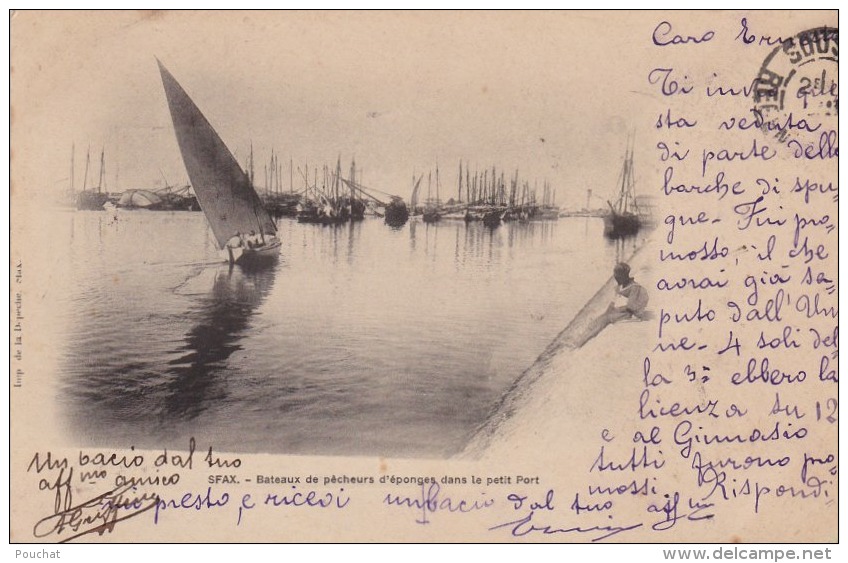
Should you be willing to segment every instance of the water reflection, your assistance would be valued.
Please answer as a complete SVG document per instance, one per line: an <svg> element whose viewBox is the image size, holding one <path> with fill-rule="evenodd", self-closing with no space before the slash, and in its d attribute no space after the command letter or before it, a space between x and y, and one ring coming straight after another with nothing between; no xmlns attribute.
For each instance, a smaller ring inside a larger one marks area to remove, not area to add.
<svg viewBox="0 0 848 563"><path fill-rule="evenodd" d="M621 250L603 243L601 220L573 219L554 222L506 223L493 230L478 222L445 221L432 225L414 221L393 230L377 219L330 227L281 220L282 257L275 269L254 272L226 267L199 214L125 213L117 220L80 213L65 218L73 234L67 255L69 280L58 287L68 302L59 398L70 429L85 444L183 447L190 436L211 441L222 450L337 455L445 456L459 449L496 400L606 280Z"/></svg>
<svg viewBox="0 0 848 563"><path fill-rule="evenodd" d="M227 398L230 383L226 377L230 355L242 348L242 341L251 324L251 319L272 288L276 273L274 269L253 271L221 265L200 267L173 291L166 294L138 296L142 308L152 305L144 299L156 299L160 306L184 303L183 309L169 314L167 320L148 313L146 318L133 315L133 304L123 292L99 292L99 312L80 317L80 330L74 333L66 363L69 416L90 436L98 436L109 426L117 434L134 434L140 429L147 430L147 438L152 439L157 432L164 439L176 437L180 425L173 423L191 420L208 408ZM115 302L124 306L124 323L116 322ZM135 444L145 441L134 438Z"/></svg>
<svg viewBox="0 0 848 563"><path fill-rule="evenodd" d="M212 289L189 314L194 325L186 334L183 345L176 350L181 356L170 361L165 386L166 399L162 415L166 419L186 419L195 417L216 401L225 400L227 395L227 383L221 380L226 368L226 361L233 353L242 348L240 343L255 311L271 290L275 275L274 269L245 270L239 267L229 267L216 272Z"/></svg>
<svg viewBox="0 0 848 563"><path fill-rule="evenodd" d="M613 246L615 254L615 262L617 263L626 261L635 251L638 246L638 238L635 236L629 236L610 240L611 239L606 239L607 246Z"/></svg>
<svg viewBox="0 0 848 563"><path fill-rule="evenodd" d="M506 258L513 258L518 248L550 245L554 239L557 226L556 221L511 222L503 224L496 228L488 227L479 222L443 221L439 223L420 223L413 220L408 223L410 252L414 254L419 247L423 246L423 254L434 262L440 259L437 255L439 232L444 231L448 233L453 229L454 235L447 235L453 246L453 262L458 268L466 265L470 261L481 264L487 269L495 268ZM506 251L506 256L501 255Z"/></svg>

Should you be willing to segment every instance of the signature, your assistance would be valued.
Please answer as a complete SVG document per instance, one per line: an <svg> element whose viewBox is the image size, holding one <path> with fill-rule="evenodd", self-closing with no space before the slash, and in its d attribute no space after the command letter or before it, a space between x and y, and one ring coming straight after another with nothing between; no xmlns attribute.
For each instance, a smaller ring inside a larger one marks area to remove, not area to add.
<svg viewBox="0 0 848 563"><path fill-rule="evenodd" d="M159 501L158 495L153 493L129 494L135 487L130 484L120 486L91 499L73 506L68 495L61 511L58 506L54 513L39 520L33 527L33 536L39 538L70 533L74 534L61 540L60 544L95 532L102 536L106 532L111 533L119 522L138 516L155 507Z"/></svg>
<svg viewBox="0 0 848 563"><path fill-rule="evenodd" d="M547 535L551 534L570 533L588 534L591 533L597 535L589 540L595 542L602 541L620 533L635 529L641 527L643 523L638 523L626 526L597 526L585 527L577 526L560 528L549 525L538 525L533 523L535 511L531 510L526 516L520 519L490 527L489 530L495 530L503 528L511 528L510 531L513 537L523 537L536 532Z"/></svg>

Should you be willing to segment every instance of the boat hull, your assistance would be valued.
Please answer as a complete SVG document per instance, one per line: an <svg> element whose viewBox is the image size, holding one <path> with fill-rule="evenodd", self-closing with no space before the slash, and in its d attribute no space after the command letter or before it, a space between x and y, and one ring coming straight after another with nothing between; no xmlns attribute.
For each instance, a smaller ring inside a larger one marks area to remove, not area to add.
<svg viewBox="0 0 848 563"><path fill-rule="evenodd" d="M489 211L483 215L482 220L485 226L492 228L496 227L500 225L504 215L504 211Z"/></svg>
<svg viewBox="0 0 848 563"><path fill-rule="evenodd" d="M401 201L393 201L386 206L384 220L387 225L395 227L401 226L406 223L409 217L409 212L407 206Z"/></svg>
<svg viewBox="0 0 848 563"><path fill-rule="evenodd" d="M93 210L102 211L104 205L108 200L107 194L101 192L85 191L77 193L76 200L76 206L78 210Z"/></svg>
<svg viewBox="0 0 848 563"><path fill-rule="evenodd" d="M244 267L260 267L274 264L277 260L279 256L281 245L280 241L276 240L260 247L252 248L229 249L231 262Z"/></svg>
<svg viewBox="0 0 848 563"><path fill-rule="evenodd" d="M636 235L639 231L641 227L641 222L639 217L634 214L620 214L616 213L604 216L604 234L607 238L616 239Z"/></svg>
<svg viewBox="0 0 848 563"><path fill-rule="evenodd" d="M440 221L442 217L438 211L431 210L423 212L422 219L425 223L434 223Z"/></svg>

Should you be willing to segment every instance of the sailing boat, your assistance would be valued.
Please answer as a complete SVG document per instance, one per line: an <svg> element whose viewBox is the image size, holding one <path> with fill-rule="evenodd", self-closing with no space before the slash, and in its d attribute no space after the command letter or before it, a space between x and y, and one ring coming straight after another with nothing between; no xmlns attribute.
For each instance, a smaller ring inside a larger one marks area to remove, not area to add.
<svg viewBox="0 0 848 563"><path fill-rule="evenodd" d="M414 174L413 175L413 189L410 200L410 206L413 215L418 215L418 208L417 204L418 200L418 194L421 182L423 178L423 172L416 182Z"/></svg>
<svg viewBox="0 0 848 563"><path fill-rule="evenodd" d="M184 90L166 68L157 59L177 139L188 174L200 207L204 213L220 248L227 250L230 263L246 265L261 263L277 258L281 244L276 237L277 229L246 174L211 125Z"/></svg>
<svg viewBox="0 0 848 563"><path fill-rule="evenodd" d="M105 173L105 149L101 151L100 170L100 175L96 191L88 189L87 184L88 171L90 166L90 146L86 158L86 164L84 177L83 190L77 194L77 199L76 201L78 210L103 210L103 206L108 200L108 196L105 192L100 190L103 188Z"/></svg>
<svg viewBox="0 0 848 563"><path fill-rule="evenodd" d="M607 201L610 208L610 214L604 215L604 236L613 239L636 235L642 226L634 191L635 182L633 175L633 145L631 140L626 151L623 165L619 180L620 189L618 198L615 203Z"/></svg>
<svg viewBox="0 0 848 563"><path fill-rule="evenodd" d="M428 173L428 194L427 205L422 216L422 220L426 223L431 223L441 221L439 189L440 185L439 176L439 170L437 165L436 170L436 197L435 202L431 197L431 178Z"/></svg>

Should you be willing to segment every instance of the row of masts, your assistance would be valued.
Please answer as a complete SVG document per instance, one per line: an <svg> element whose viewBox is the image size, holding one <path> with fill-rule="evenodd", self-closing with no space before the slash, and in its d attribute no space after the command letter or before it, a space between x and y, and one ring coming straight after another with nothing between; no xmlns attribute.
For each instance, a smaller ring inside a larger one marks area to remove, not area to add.
<svg viewBox="0 0 848 563"><path fill-rule="evenodd" d="M96 186L92 183L90 189L88 184L89 170L91 167L91 148L89 146L87 151L82 186L82 192L90 191L96 193L101 193L108 194L105 154L105 147L101 148L99 175ZM71 194L76 194L75 181L75 144L72 144L68 192ZM117 191L118 179L118 167L116 164L115 168L114 189L113 191ZM165 183L165 190L172 187L163 174L163 179Z"/></svg>
<svg viewBox="0 0 848 563"><path fill-rule="evenodd" d="M263 165L264 177L264 195L278 195L283 193L283 164L272 148L269 162ZM252 142L247 163L245 168L251 183L255 189L257 186L254 169L254 156ZM289 169L290 173L289 184L289 192L294 193L293 162L290 158Z"/></svg>
<svg viewBox="0 0 848 563"><path fill-rule="evenodd" d="M530 182L520 178L518 168L507 178L505 172L494 167L472 171L469 165L460 161L457 184L457 196L448 200L447 205L487 205L511 207L539 206L546 207L556 207L556 191L547 180L543 181L540 198L538 181ZM335 168L328 165L310 167L308 162L295 166L291 158L289 164L288 194L298 193L307 198L324 199L335 199L348 195L340 184L349 184L351 197L356 197L357 188L362 186L362 170L356 168L355 159L351 163L350 174L345 178L341 175L340 157ZM264 166L264 184L262 189L256 185L254 174L254 155L252 146L245 165L250 179L255 188L267 198L284 195L284 166L275 150L271 150L269 161ZM418 209L421 202L423 208L441 207L444 203L440 194L442 187L438 163L434 169L427 172L427 197L422 202L419 198L420 190L424 175L413 174L413 190L410 202L413 210ZM295 168L303 182L302 187L294 188Z"/></svg>
<svg viewBox="0 0 848 563"><path fill-rule="evenodd" d="M506 207L526 207L531 206L556 207L556 191L547 180L543 181L541 198L537 198L538 188L538 181L534 181L532 188L529 181L520 179L518 168L507 178L505 171L499 170L494 165L481 171L475 168L473 174L467 162L464 169L460 160L457 185L457 197L443 204L440 195L441 184L439 168L436 164L435 176L431 170L427 174L427 197L423 202L423 209L443 206L470 205L474 206L483 205ZM413 173L413 190L411 199L412 209L418 209L420 188L423 175L416 177Z"/></svg>
<svg viewBox="0 0 848 563"><path fill-rule="evenodd" d="M540 197L538 182L522 179L518 169L508 174L495 166L478 169L459 161L456 196L442 201L442 176L438 164L426 173L426 198L419 202L425 174L413 174L413 189L408 209L401 197L362 185L363 171L352 158L348 174L343 174L340 155L335 165L310 165L309 161L297 166L291 157L288 164L288 182L284 180L285 166L276 150L272 148L269 159L263 166L263 187L257 186L253 143L244 162L244 169L251 184L259 194L269 212L277 216L295 216L303 222L332 223L361 218L367 213L394 218L390 221L401 225L409 215L422 215L425 221L439 220L443 215L461 217L469 220L496 217L497 221L531 217L541 210L555 210L556 190L546 180L542 182ZM105 148L101 150L100 169L97 185L88 186L91 153L90 146L86 156L82 195L76 195L77 207L81 209L100 209L109 199L106 188ZM70 192L74 194L75 164L75 145L72 145L70 180ZM166 179L166 191L171 191ZM166 205L161 208L174 208Z"/></svg>
<svg viewBox="0 0 848 563"><path fill-rule="evenodd" d="M264 184L261 188L255 181L253 144L244 166L249 179L271 214L279 216L287 215L296 216L304 222L335 222L345 220L353 216L359 217L362 206L355 190L357 171L355 160L352 160L348 178L343 178L340 155L335 167L310 165L308 161L296 167L291 157L288 164L289 171L288 190L284 186L284 165L278 153L272 148L269 160L263 167L264 173ZM295 189L295 168L303 183Z"/></svg>
<svg viewBox="0 0 848 563"><path fill-rule="evenodd" d="M541 198L537 197L539 189L537 180L531 188L530 181L521 179L518 169L509 175L495 166L471 170L471 166L460 161L458 174L456 198L451 197L446 203L440 198L441 180L438 164L434 174L429 170L427 174L427 196L422 205L418 203L424 175L413 175L413 185L411 204L413 215L421 215L424 222L436 222L444 217L459 218L469 221L480 220L493 227L503 221L558 217L559 211L555 206L557 192L547 181L543 181Z"/></svg>
<svg viewBox="0 0 848 563"><path fill-rule="evenodd" d="M518 168L508 178L504 170L499 171L493 164L491 171L487 168L481 172L475 169L472 177L471 168L466 164L464 176L461 160L459 165L458 196L458 203L467 202L472 205L487 205L515 207L538 206L554 206L556 199L556 190L544 179L542 188L543 192L541 201L537 201L538 181L534 181L532 189L528 180L521 180ZM463 191L463 176L465 180Z"/></svg>
<svg viewBox="0 0 848 563"><path fill-rule="evenodd" d="M341 167L341 158L340 156L336 167L332 168L326 164L322 166L320 176L318 166L310 167L308 161L302 165L295 166L292 157L289 163L288 193L298 193L306 195L311 192L320 194L321 197L329 197L328 185L338 192L338 182L342 180ZM261 187L256 183L254 168L254 151L251 143L250 152L245 163L245 169L252 186L262 195L268 196L281 195L287 192L284 187L284 165L279 156L272 147L269 161L263 165L264 177L264 182ZM354 159L351 163L350 176L345 179L356 183L357 170ZM295 190L295 168L303 181L303 186ZM363 170L359 169L360 179ZM319 186L319 176L322 180Z"/></svg>
<svg viewBox="0 0 848 563"><path fill-rule="evenodd" d="M264 166L264 186L258 186L254 176L254 153L252 145L244 164L247 175L269 212L275 216L296 216L300 222L311 222L328 224L360 219L369 214L386 217L386 222L393 224L403 224L408 216L406 206L401 197L363 185L363 168L358 166L352 157L348 174L343 173L340 154L334 166L326 164L320 166L307 162L296 164L291 157L288 164L289 171L288 190L285 185L284 174L285 166L276 150L272 148L268 162Z"/></svg>
<svg viewBox="0 0 848 563"><path fill-rule="evenodd" d="M90 145L87 151L81 191L76 190L75 144L72 144L68 188L59 203L64 206L73 206L80 210L102 210L106 204L110 203L118 207L142 207L150 209L199 211L196 198L190 194L190 186L177 187L170 185L164 175L165 187L157 189L131 189L119 192L116 188L118 184L118 165L115 166L115 180L112 193L108 190L106 168L105 147L101 149L99 174L96 186L92 183L89 187L89 170L91 166L91 152Z"/></svg>

